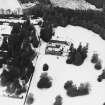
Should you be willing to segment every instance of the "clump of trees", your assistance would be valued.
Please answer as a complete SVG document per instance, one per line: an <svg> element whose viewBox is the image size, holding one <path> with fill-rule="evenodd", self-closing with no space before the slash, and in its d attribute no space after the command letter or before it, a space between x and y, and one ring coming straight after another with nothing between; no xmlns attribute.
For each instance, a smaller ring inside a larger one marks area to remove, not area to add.
<svg viewBox="0 0 105 105"><path fill-rule="evenodd" d="M34 67L32 61L36 55L36 52L32 49L31 44L36 48L38 47L39 42L37 38L36 39L35 29L33 25L34 24L31 24L29 20L27 20L22 24L18 23L14 25L12 31L11 30L11 34L8 38L8 41L4 43L3 44L1 47L2 50L0 52L0 57L2 57L2 59L0 59L1 65L6 65L5 69L4 67L3 70L3 71L0 76L1 81L0 81L2 86L6 87L6 92L10 94L20 95L22 93L26 91L26 85L28 82L31 76L34 71ZM3 50L6 49L6 51ZM21 80L21 84L20 82Z"/></svg>
<svg viewBox="0 0 105 105"><path fill-rule="evenodd" d="M77 86L73 84L73 81L67 81L64 86L64 88L66 91L68 96L73 97L81 96L86 95L90 94L89 93L89 84L88 83L84 84L82 82L78 88Z"/></svg>
<svg viewBox="0 0 105 105"><path fill-rule="evenodd" d="M62 102L63 98L59 95L55 97L55 101L53 105L62 105L64 103Z"/></svg>
<svg viewBox="0 0 105 105"><path fill-rule="evenodd" d="M105 68L99 76L98 76L97 80L98 82L102 82L103 79L104 81L105 77Z"/></svg>
<svg viewBox="0 0 105 105"><path fill-rule="evenodd" d="M73 64L77 66L79 66L83 64L85 59L86 59L88 51L88 43L84 48L81 44L81 42L77 49L73 47L75 46L73 45L72 43L69 49L69 52L68 57L66 61L67 64Z"/></svg>
<svg viewBox="0 0 105 105"><path fill-rule="evenodd" d="M43 73L40 77L40 79L37 84L37 87L40 89L47 89L52 87L52 84L51 77L49 77L47 73Z"/></svg>
<svg viewBox="0 0 105 105"><path fill-rule="evenodd" d="M52 37L54 34L52 25L46 22L45 22L42 27L40 33L40 37L43 41L48 42L52 39Z"/></svg>

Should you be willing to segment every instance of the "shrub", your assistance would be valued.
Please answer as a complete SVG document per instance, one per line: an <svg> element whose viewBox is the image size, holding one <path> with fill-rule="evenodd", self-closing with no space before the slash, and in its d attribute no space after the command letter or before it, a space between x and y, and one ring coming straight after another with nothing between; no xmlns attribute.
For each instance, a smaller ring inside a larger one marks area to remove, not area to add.
<svg viewBox="0 0 105 105"><path fill-rule="evenodd" d="M59 94L57 97L56 95L55 101L53 105L62 105L62 98Z"/></svg>
<svg viewBox="0 0 105 105"><path fill-rule="evenodd" d="M104 79L105 79L105 70L103 70L101 74L98 76L97 81L100 82Z"/></svg>
<svg viewBox="0 0 105 105"><path fill-rule="evenodd" d="M26 101L27 105L29 105L33 104L34 100L34 97L32 93L29 93L29 94Z"/></svg>
<svg viewBox="0 0 105 105"><path fill-rule="evenodd" d="M47 71L49 68L48 64L44 64L43 67L43 71Z"/></svg>
<svg viewBox="0 0 105 105"><path fill-rule="evenodd" d="M98 82L102 82L102 79L99 75L97 79Z"/></svg>
<svg viewBox="0 0 105 105"><path fill-rule="evenodd" d="M93 54L91 61L93 63L97 63L98 61L98 54L94 53L96 54Z"/></svg>
<svg viewBox="0 0 105 105"><path fill-rule="evenodd" d="M101 61L99 61L94 65L96 66L94 66L96 70L100 70L102 67Z"/></svg>

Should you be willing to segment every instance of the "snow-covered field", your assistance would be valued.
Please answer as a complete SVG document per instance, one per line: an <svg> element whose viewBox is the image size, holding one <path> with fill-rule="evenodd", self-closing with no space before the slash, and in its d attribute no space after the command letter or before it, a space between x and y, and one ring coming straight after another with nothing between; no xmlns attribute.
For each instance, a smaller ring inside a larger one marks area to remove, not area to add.
<svg viewBox="0 0 105 105"><path fill-rule="evenodd" d="M75 47L79 47L78 46L81 41L83 46L89 43L88 56L85 61L84 64L78 67L73 65L68 65L67 66L65 57L60 57L49 55L45 55L44 53L40 53L44 51L46 45L43 41L42 43L39 51L40 51L36 65L36 67L29 92L30 93L32 93L34 98L34 101L32 105L53 105L55 100L55 97L59 95L63 98L62 103L63 101L63 105L103 105L103 104L105 101L105 81L100 82L97 82L97 78L100 73L101 75L101 73L105 66L105 52L104 54L105 46L105 41L98 36L100 35L93 33L93 32L83 28L69 25L65 28L61 27L57 27L55 30L55 40L57 36L58 38L58 40L66 40L73 43ZM89 95L76 97L68 97L64 88L64 83L68 81L69 80L73 80L74 84L75 84L79 87L80 83L87 83L87 81L90 85L90 91ZM37 88L37 84L39 80L42 73L48 73L48 76L50 76L52 80L52 87L48 89L39 89ZM94 69L94 65L90 62L92 55L95 52L97 52L102 62L102 70L98 71ZM46 63L49 65L49 70L47 71L43 71L43 64L47 64Z"/></svg>

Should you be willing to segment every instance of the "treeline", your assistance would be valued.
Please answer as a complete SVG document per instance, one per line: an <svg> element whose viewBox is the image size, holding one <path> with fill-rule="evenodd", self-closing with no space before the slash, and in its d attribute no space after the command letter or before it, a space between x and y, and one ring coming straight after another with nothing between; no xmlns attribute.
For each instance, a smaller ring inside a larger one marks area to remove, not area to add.
<svg viewBox="0 0 105 105"><path fill-rule="evenodd" d="M44 20L44 22L47 22L54 25L52 26L54 27L60 26L64 27L70 24L70 25L77 26L81 26L88 29L93 31L94 32L98 34L104 39L105 39L105 14L103 10L103 12L91 10L76 10L66 9L58 7L54 7L50 5L37 5L36 7L31 9L30 12L31 10L30 14L32 14L36 17L42 17Z"/></svg>

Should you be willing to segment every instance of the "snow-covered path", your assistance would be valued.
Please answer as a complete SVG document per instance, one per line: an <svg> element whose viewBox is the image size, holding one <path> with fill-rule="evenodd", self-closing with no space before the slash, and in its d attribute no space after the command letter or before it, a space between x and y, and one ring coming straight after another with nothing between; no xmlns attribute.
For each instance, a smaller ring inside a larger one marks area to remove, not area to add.
<svg viewBox="0 0 105 105"><path fill-rule="evenodd" d="M67 65L65 59L66 58L61 57L60 56L58 60L56 56L55 56L40 54L38 58L35 71L30 88L29 93L32 93L34 97L34 103L31 105L53 105L56 96L61 95L63 98L63 105L102 105L105 101L105 81L104 81L100 83L97 82L97 76L102 73L101 72L102 70L101 71L97 71L94 69L94 65L90 62L92 54L95 52L97 52L98 53L100 58L102 61L103 70L105 66L105 52L104 54L105 46L105 41L101 39L98 35L90 31L83 28L69 25L65 28L59 27L55 29L55 35L60 37L61 38L57 40L66 40L70 42L73 42L76 48L78 46L81 41L83 45L86 45L86 43L90 43L89 44L88 56L83 65L82 65L78 67L71 65ZM71 98L66 95L66 91L64 89L64 83L68 81L69 80L73 80L74 84L79 85L81 84L79 83L84 83L88 82L90 85L90 93L89 95ZM45 64L46 62L49 66L49 70L47 72L49 77L50 76L52 79L52 87L48 89L39 89L37 88L37 84L39 80L42 73L44 73L43 69L43 64ZM42 49L45 44L43 43L40 51L40 52L44 49Z"/></svg>

